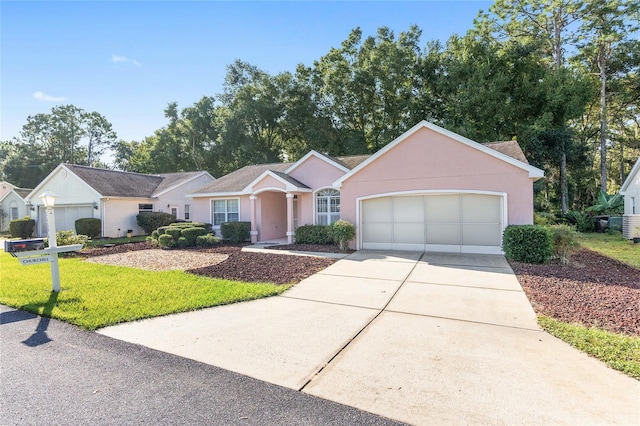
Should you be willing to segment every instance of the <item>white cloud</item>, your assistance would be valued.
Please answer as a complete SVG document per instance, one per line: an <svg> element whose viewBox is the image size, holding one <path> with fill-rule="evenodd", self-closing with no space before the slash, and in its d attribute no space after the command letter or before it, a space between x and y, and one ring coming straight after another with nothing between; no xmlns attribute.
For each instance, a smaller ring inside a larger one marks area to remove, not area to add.
<svg viewBox="0 0 640 426"><path fill-rule="evenodd" d="M43 92L39 91L33 93L33 97L38 100L40 101L47 102L61 102L66 100L68 98L64 97L56 97L48 95Z"/></svg>
<svg viewBox="0 0 640 426"><path fill-rule="evenodd" d="M118 55L112 55L110 60L114 63L130 63L136 66L141 66L141 65L137 60Z"/></svg>

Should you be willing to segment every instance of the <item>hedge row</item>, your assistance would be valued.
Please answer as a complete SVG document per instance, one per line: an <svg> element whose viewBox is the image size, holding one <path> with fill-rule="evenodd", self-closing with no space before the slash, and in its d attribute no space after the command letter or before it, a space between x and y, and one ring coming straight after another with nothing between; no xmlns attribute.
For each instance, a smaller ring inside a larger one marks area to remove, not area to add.
<svg viewBox="0 0 640 426"><path fill-rule="evenodd" d="M562 263L568 263L571 255L579 246L574 228L566 225L555 225L548 227L537 225L510 225L505 230L503 236L503 249L507 259L519 262L537 264L544 263L552 259L557 259Z"/></svg>
<svg viewBox="0 0 640 426"><path fill-rule="evenodd" d="M169 225L160 227L152 232L148 239L164 248L180 247L181 248L198 246L209 247L219 244L220 240L214 233L210 224L195 222L191 223L173 223Z"/></svg>

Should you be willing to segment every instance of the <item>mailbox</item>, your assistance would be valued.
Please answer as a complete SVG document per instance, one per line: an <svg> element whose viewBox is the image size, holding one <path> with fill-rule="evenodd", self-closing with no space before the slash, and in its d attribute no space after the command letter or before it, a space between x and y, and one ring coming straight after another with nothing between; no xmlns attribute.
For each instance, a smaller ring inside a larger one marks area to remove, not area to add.
<svg viewBox="0 0 640 426"><path fill-rule="evenodd" d="M4 244L4 248L5 252L13 254L17 252L25 252L30 251L43 250L45 246L44 239L38 239L14 240L5 240Z"/></svg>

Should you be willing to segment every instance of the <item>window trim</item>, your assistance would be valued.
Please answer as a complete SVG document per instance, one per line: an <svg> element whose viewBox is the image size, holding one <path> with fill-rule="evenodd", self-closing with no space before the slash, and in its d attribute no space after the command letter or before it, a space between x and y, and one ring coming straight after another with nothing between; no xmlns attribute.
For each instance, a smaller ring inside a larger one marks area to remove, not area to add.
<svg viewBox="0 0 640 426"><path fill-rule="evenodd" d="M240 197L231 197L229 198L214 198L210 199L211 219L212 226L215 228L219 228L220 224L215 225L215 213L216 215L215 206L215 201L225 201L225 219L222 223L229 222L228 218L229 212L227 208L228 204L228 201L232 200L236 200L238 208L237 212L231 212L237 214L239 218L235 221L240 221L240 213L241 209L240 202Z"/></svg>
<svg viewBox="0 0 640 426"><path fill-rule="evenodd" d="M190 220L190 204L185 204L184 207L184 220Z"/></svg>
<svg viewBox="0 0 640 426"><path fill-rule="evenodd" d="M150 203L139 203L138 205L138 209L139 213L143 213L152 212L154 211L154 204ZM142 208L142 206L151 206L151 208L150 209Z"/></svg>
<svg viewBox="0 0 640 426"><path fill-rule="evenodd" d="M341 191L333 187L332 186L320 188L314 192L313 196L314 212L314 223L319 225L319 213L327 216L328 226L335 222L331 222L331 215L337 213L338 217L336 221L340 219L341 209ZM329 191L327 190L335 191L339 195L331 195L325 196L327 199L328 212L319 212L318 209L319 205L318 200L319 194L324 191ZM338 198L337 212L331 212L331 198Z"/></svg>

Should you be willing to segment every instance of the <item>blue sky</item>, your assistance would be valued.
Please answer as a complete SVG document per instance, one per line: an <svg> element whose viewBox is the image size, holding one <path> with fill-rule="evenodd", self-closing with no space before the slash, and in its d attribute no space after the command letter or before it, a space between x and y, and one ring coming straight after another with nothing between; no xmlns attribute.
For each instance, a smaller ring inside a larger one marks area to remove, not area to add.
<svg viewBox="0 0 640 426"><path fill-rule="evenodd" d="M416 24L423 30L422 45L433 39L445 40L454 33L463 34L470 28L479 11L488 9L491 1L381 1L261 2L241 1L230 2L208 1L181 2L171 1L74 1L62 2L4 1L0 1L0 140L7 140L18 135L28 116L48 112L56 105L72 104L87 111L98 111L111 122L120 139L139 141L167 123L162 113L168 102L177 101L180 107L189 106L205 95L214 95L221 92L227 65L239 58L273 74L284 71L294 71L297 64L310 65L345 40L353 28L362 27L364 36L375 35L378 27L387 26L397 34Z"/></svg>

